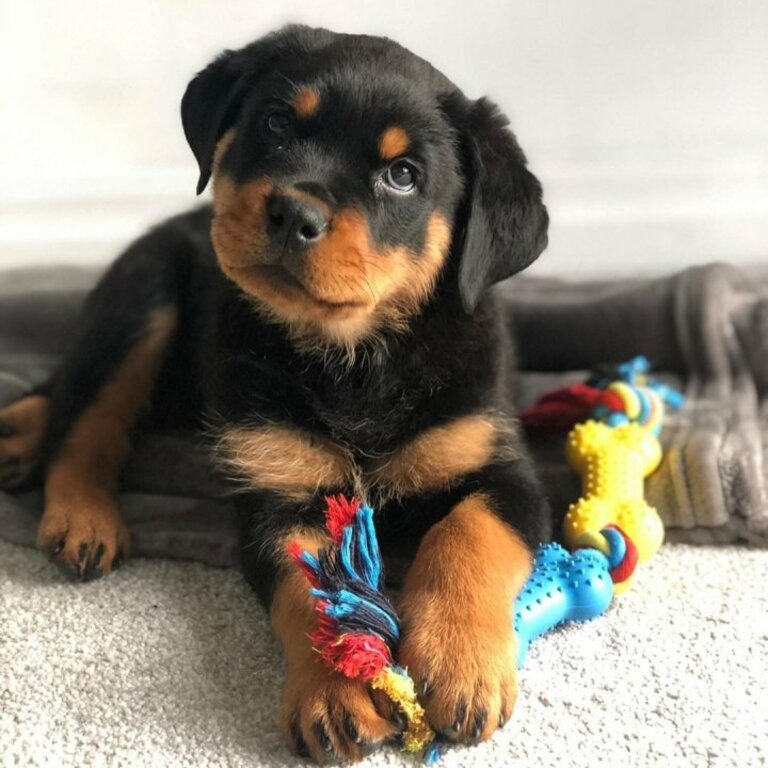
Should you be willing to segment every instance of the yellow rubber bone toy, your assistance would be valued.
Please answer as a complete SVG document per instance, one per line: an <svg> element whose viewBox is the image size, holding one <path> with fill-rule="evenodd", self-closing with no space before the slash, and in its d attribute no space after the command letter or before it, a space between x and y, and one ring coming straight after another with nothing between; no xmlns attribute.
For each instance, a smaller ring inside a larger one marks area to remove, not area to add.
<svg viewBox="0 0 768 768"><path fill-rule="evenodd" d="M570 465L582 478L582 497L570 507L564 522L564 535L569 548L577 547L585 533L592 536L611 523L618 526L635 542L640 562L649 560L660 547L664 536L663 524L657 512L644 500L644 479L658 467L662 457L660 441L647 427L637 423L628 423L614 427L592 420L574 426L567 437L567 457Z"/></svg>

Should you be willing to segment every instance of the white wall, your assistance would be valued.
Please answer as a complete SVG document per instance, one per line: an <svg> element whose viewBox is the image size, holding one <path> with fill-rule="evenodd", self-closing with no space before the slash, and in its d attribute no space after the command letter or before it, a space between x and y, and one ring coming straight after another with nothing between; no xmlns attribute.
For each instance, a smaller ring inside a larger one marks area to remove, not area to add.
<svg viewBox="0 0 768 768"><path fill-rule="evenodd" d="M746 263L768 258L768 3L763 0L645 0L633 3L614 0L474 0L395 0L364 2L293 0L131 0L125 4L99 0L0 1L0 266L55 261L95 263L112 257L120 245L151 222L192 202L196 166L182 136L178 102L188 79L222 48L240 45L286 21L302 21L341 30L388 34L432 61L472 95L491 94L509 114L534 169L544 183L552 218L551 247L535 268L540 272L602 271L610 274L667 270L689 263L717 259Z"/></svg>

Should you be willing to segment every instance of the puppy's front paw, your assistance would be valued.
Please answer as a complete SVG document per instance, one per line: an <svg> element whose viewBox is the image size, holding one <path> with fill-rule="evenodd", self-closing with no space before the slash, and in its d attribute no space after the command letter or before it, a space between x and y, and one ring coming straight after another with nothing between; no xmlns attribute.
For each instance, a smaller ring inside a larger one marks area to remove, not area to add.
<svg viewBox="0 0 768 768"><path fill-rule="evenodd" d="M398 658L420 686L424 706L430 723L434 729L451 739L459 741L478 741L487 739L510 718L517 696L516 667L516 648L510 615L485 614L464 604L459 611L451 611L428 596L412 599L408 613L412 618L405 630Z"/></svg>
<svg viewBox="0 0 768 768"><path fill-rule="evenodd" d="M474 741L487 739L510 718L517 695L516 666L516 646L512 613L514 599L530 571L530 550L514 531L494 514L489 500L482 493L467 497L425 535L405 581L401 606L403 635L398 659L426 689L422 698L428 718L437 731L455 740Z"/></svg>
<svg viewBox="0 0 768 768"><path fill-rule="evenodd" d="M289 748L302 757L311 757L318 761L331 760L357 761L373 746L396 735L398 728L378 712L367 685L326 669L317 657L308 657L305 661L289 666L280 708L279 725Z"/></svg>
<svg viewBox="0 0 768 768"><path fill-rule="evenodd" d="M130 535L113 500L95 495L91 497L77 498L68 503L57 501L47 505L38 529L37 541L38 547L48 552L53 560L70 575L83 580L89 580L106 574L118 567L128 552L130 544Z"/></svg>

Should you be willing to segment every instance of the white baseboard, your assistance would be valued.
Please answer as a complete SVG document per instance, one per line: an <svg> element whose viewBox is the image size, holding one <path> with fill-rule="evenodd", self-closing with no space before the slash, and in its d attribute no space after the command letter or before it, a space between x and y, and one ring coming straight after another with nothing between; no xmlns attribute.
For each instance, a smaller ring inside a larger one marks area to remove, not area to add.
<svg viewBox="0 0 768 768"><path fill-rule="evenodd" d="M716 163L704 168L664 163L611 166L577 165L537 166L551 216L550 247L530 271L535 274L580 274L613 276L667 272L695 262L722 261L745 264L768 260L768 163ZM192 193L195 180L193 169L185 167L134 173L104 173L99 176L8 181L0 193L0 266L9 267L49 264L101 265L109 261L132 239L155 222L200 202Z"/></svg>

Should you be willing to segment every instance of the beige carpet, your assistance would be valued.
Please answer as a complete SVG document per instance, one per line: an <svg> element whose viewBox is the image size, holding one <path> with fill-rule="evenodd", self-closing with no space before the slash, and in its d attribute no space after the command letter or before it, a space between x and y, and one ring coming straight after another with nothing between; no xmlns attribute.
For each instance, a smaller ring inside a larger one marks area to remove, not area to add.
<svg viewBox="0 0 768 768"><path fill-rule="evenodd" d="M299 766L281 745L273 721L281 677L279 655L258 605L237 574L188 563L135 560L109 579L83 585L68 584L38 553L0 542L0 763L4 766L118 767ZM640 575L636 588L603 618L587 625L568 627L535 643L521 676L521 692L514 720L488 744L451 750L443 766L737 766L747 768L768 761L768 552L732 548L698 548L668 545ZM391 747L368 757L366 766L416 765Z"/></svg>

